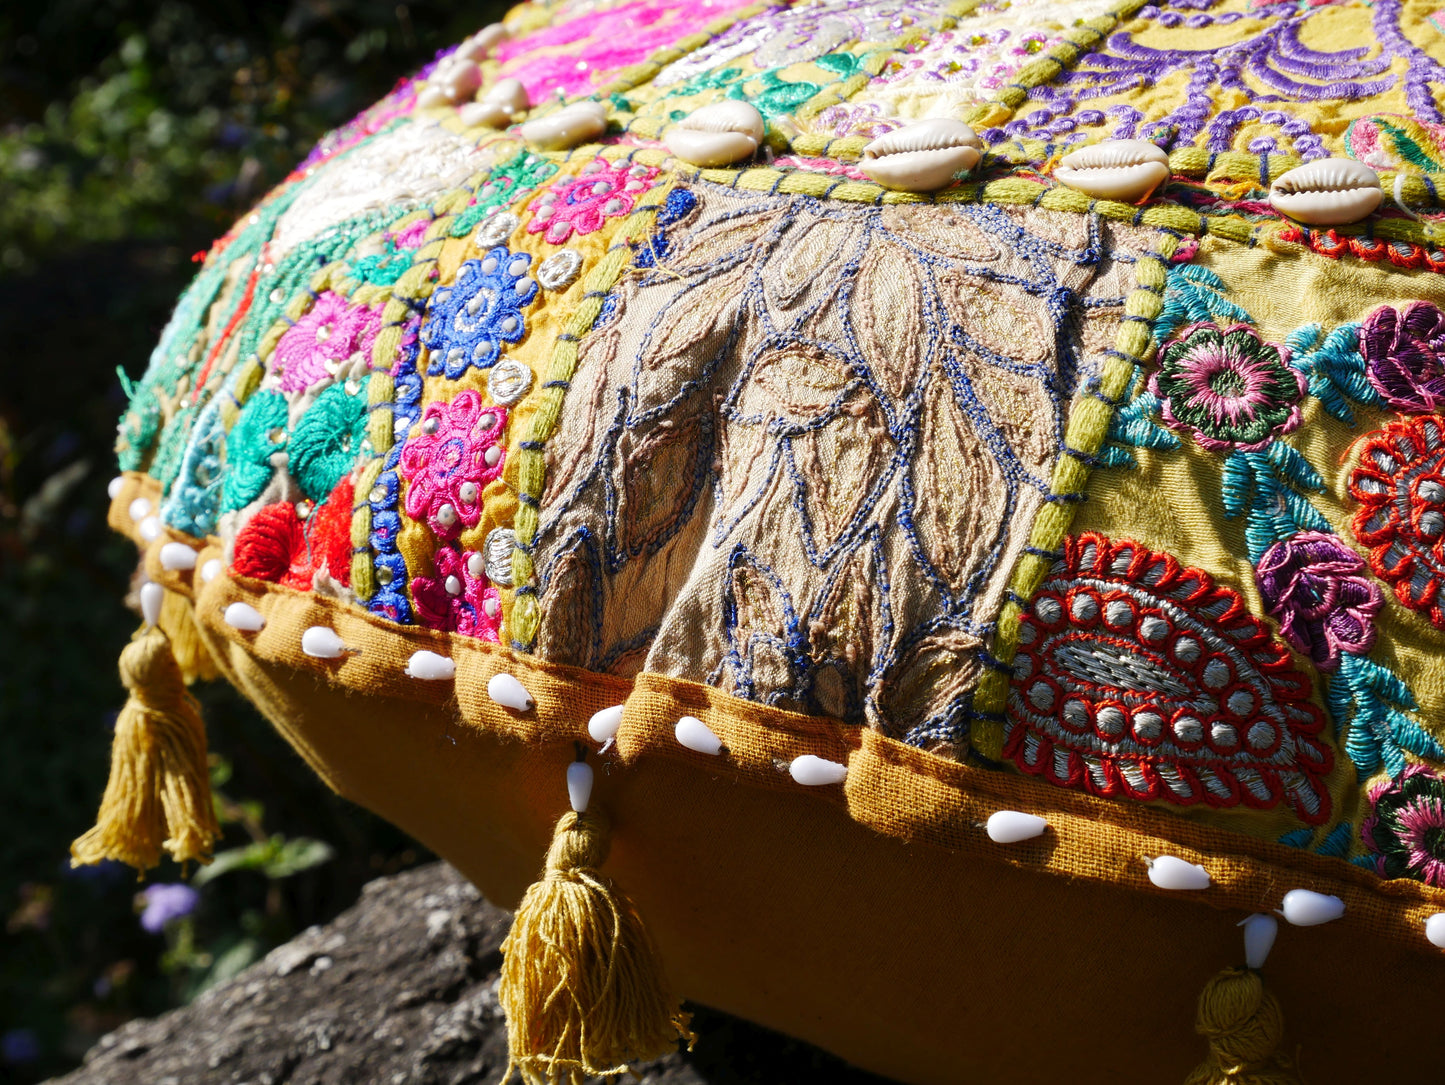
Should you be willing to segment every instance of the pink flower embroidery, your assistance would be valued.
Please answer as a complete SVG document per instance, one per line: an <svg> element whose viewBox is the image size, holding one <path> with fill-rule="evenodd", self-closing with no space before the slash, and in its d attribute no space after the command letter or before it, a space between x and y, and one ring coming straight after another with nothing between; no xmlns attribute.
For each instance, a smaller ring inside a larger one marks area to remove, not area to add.
<svg viewBox="0 0 1445 1085"><path fill-rule="evenodd" d="M1289 366L1289 350L1264 341L1252 327L1240 323L1224 329L1209 323L1196 323L1183 329L1160 351L1159 368L1149 379L1148 390L1162 400L1161 409L1165 422L1173 428L1193 431L1198 444L1213 451L1261 451L1276 437L1298 428L1301 420L1301 403L1307 386L1303 375Z"/></svg>
<svg viewBox="0 0 1445 1085"><path fill-rule="evenodd" d="M310 311L293 324L278 341L269 364L272 374L278 377L282 391L299 393L332 376L339 364L357 353L369 355L381 325L382 308L351 304L345 297L328 291L318 296Z"/></svg>
<svg viewBox="0 0 1445 1085"><path fill-rule="evenodd" d="M531 205L533 214L526 231L534 234L546 230L545 241L560 245L575 233L581 235L598 231L606 219L630 214L638 198L649 189L659 172L657 168L623 162L613 165L600 157L585 167L580 175L557 182L535 199Z"/></svg>
<svg viewBox="0 0 1445 1085"><path fill-rule="evenodd" d="M498 441L506 423L506 411L497 407L483 409L481 395L473 390L466 390L449 402L432 402L407 438L400 457L401 473L408 482L404 506L408 515L417 520L424 519L440 537L454 538L464 526L475 526L480 518L482 489L503 471L504 450Z"/></svg>
<svg viewBox="0 0 1445 1085"><path fill-rule="evenodd" d="M499 640L500 612L499 592L488 581L483 570L483 562L479 553L463 554L455 546L442 546L434 558L435 576L415 576L411 582L411 591L417 615L423 624L442 630L495 642Z"/></svg>

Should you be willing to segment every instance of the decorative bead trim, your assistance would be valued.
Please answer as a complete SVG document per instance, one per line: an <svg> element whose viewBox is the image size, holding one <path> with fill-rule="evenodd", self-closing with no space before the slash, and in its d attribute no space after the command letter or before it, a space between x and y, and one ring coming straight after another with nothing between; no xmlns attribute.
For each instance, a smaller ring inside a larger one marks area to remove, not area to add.
<svg viewBox="0 0 1445 1085"><path fill-rule="evenodd" d="M286 681L337 689L337 696L405 699L424 710L455 712L462 726L532 747L537 758L572 761L574 742L586 740L589 715L622 703L622 721L614 739L619 764L629 768L660 759L695 765L697 756L675 740L676 720L692 714L717 735L726 752L707 766L715 774L725 764L738 783L763 791L793 790L839 806L856 822L891 838L944 848L951 862L1001 862L1029 872L1114 885L1160 897L1177 892L1152 885L1144 858L1167 855L1208 868L1213 884L1200 903L1235 912L1270 912L1279 905L1281 885L1339 897L1347 909L1341 921L1414 952L1439 954L1421 934L1426 919L1445 908L1445 890L1402 879L1382 885L1373 873L1295 849L1181 819L1171 814L1072 793L1019 776L968 767L862 729L736 699L706 686L650 674L627 680L549 663L483 641L415 626L400 627L337 600L222 574L209 582L194 582L191 571L165 572L153 543L145 559L152 579L194 601L203 631ZM1023 811L1047 819L1048 833L1003 849L977 828L1000 810ZM294 649L305 629L316 624L333 629L344 644L363 647L361 653L305 663L314 674L298 673ZM848 767L848 787L800 787L782 770L806 755ZM158 497L156 480L130 472L110 508L110 524L134 540L137 536L126 506L137 497ZM515 677L536 705L521 712L494 704L487 690L494 675ZM406 673L417 652L428 652L455 662L455 680L428 680ZM238 631L221 618L232 603L252 607L265 621L258 632ZM198 566L220 556L219 546L171 533L170 539L199 547ZM327 767L310 758L324 778Z"/></svg>

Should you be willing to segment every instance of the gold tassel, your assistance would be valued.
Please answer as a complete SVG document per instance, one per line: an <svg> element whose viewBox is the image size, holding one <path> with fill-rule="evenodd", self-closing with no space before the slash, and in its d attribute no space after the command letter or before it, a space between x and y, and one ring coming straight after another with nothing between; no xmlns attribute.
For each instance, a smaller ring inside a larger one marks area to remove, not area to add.
<svg viewBox="0 0 1445 1085"><path fill-rule="evenodd" d="M1186 1085L1302 1085L1292 1059L1276 1050L1283 1035L1283 1014L1277 999L1265 989L1258 973L1244 966L1224 970L1207 983L1199 998L1195 1028L1209 1042L1210 1054L1187 1078Z"/></svg>
<svg viewBox="0 0 1445 1085"><path fill-rule="evenodd" d="M694 1041L687 1015L669 991L652 942L632 902L598 873L609 849L608 826L600 814L567 812L558 822L542 879L527 890L502 948L504 956L498 994L507 1019L510 1060L507 1076L517 1068L528 1085L578 1085L590 1077L627 1073L629 1061L650 1059L675 1051L678 1038Z"/></svg>
<svg viewBox="0 0 1445 1085"><path fill-rule="evenodd" d="M210 792L205 731L197 702L189 695L167 637L156 627L140 632L121 653L119 667L122 681L131 694L117 718L112 747L111 771L94 827L72 843L71 855L81 866L115 858L143 871L159 864L162 847L178 862L193 860L208 864L213 844L220 835Z"/></svg>
<svg viewBox="0 0 1445 1085"><path fill-rule="evenodd" d="M220 676L215 662L200 635L190 600L180 593L167 589L164 593L158 623L170 642L171 650L187 685L197 681L214 681Z"/></svg>

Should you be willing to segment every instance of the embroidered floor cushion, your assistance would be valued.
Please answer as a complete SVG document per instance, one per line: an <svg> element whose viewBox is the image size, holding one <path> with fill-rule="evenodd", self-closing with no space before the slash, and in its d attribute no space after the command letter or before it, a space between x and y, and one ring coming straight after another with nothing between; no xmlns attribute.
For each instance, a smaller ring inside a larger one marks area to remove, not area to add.
<svg viewBox="0 0 1445 1085"><path fill-rule="evenodd" d="M578 1081L658 1054L688 1032L677 996L737 1012L906 1082L1388 1081L1432 1069L1445 972L1445 255L1439 244L1445 46L1439 12L1416 0L1295 4L1240 0L764 3L630 0L518 6L334 134L209 251L121 420L110 522L142 549L144 626L121 659L130 694L97 827L76 842L76 859L206 860L213 837L200 725L183 683L220 675L248 695L332 787L408 829L517 914L502 991L516 1064L530 1081Z"/></svg>

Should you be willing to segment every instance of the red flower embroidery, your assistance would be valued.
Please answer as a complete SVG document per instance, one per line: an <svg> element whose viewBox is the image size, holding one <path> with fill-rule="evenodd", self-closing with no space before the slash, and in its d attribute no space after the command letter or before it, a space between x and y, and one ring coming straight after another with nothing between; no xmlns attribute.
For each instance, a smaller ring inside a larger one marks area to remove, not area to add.
<svg viewBox="0 0 1445 1085"><path fill-rule="evenodd" d="M273 504L259 509L236 536L232 566L235 574L275 583L305 591L312 590L316 573L323 572L342 585L349 585L351 550L350 535L353 504L353 482L347 475L340 481L324 503L318 506L303 520L294 504L288 503Z"/></svg>
<svg viewBox="0 0 1445 1085"><path fill-rule="evenodd" d="M1332 750L1319 740L1323 716L1309 700L1310 682L1294 665L1287 649L1249 612L1240 594L1168 555L1088 533L1068 540L1064 553L1020 620L1020 640L1007 712L1004 753L1023 770L1061 786L1099 795L1221 807L1246 806L1268 809L1285 802L1307 824L1322 824L1330 817L1331 799L1323 780L1333 766Z"/></svg>
<svg viewBox="0 0 1445 1085"><path fill-rule="evenodd" d="M1367 437L1359 467L1351 474L1349 492L1361 504L1352 523L1358 541L1370 550L1370 566L1378 577L1392 585L1399 602L1407 608L1424 612L1437 627L1445 628L1445 614L1440 591L1445 578L1445 419L1433 414L1392 422Z"/></svg>

